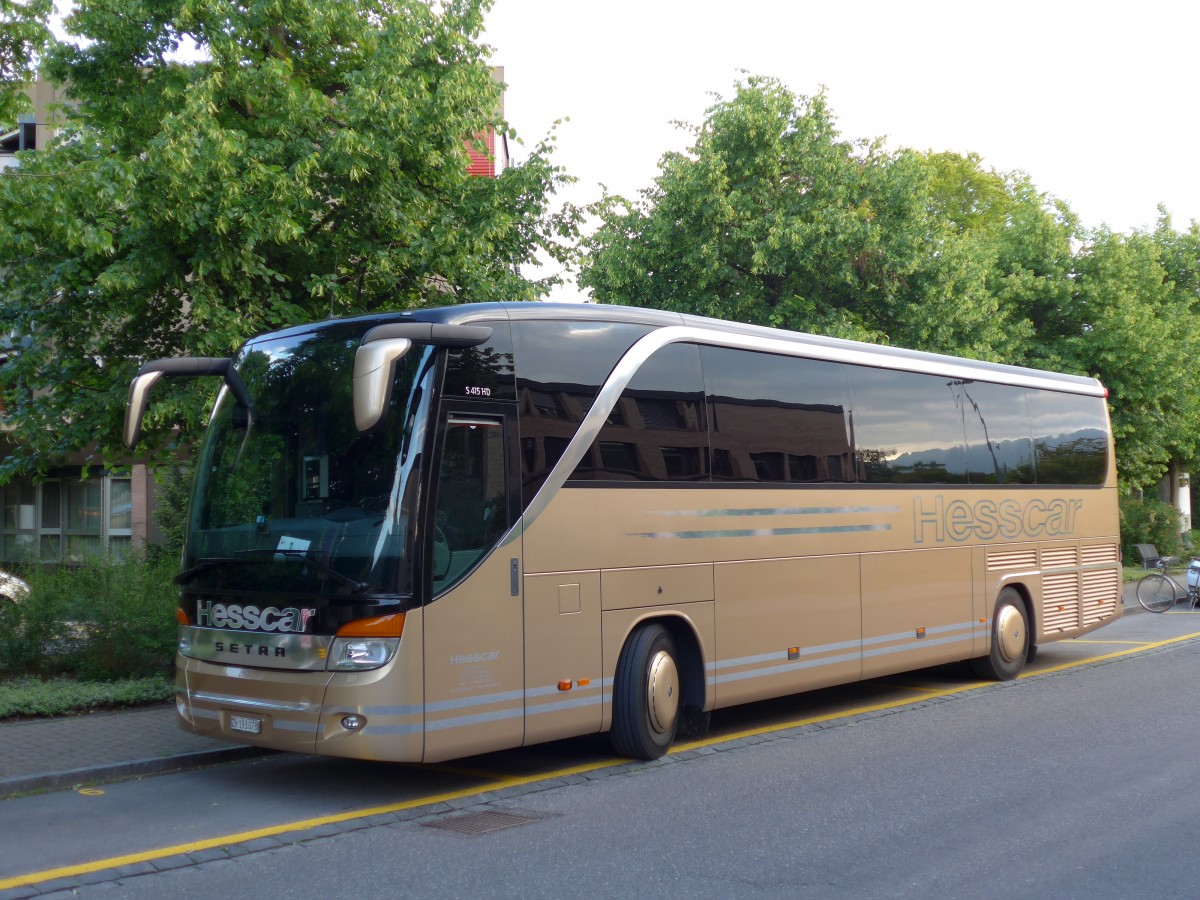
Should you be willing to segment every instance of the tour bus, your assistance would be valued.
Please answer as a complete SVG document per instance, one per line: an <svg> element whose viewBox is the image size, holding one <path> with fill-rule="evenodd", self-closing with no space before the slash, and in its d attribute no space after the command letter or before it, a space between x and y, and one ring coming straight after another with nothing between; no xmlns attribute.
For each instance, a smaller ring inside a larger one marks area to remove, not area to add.
<svg viewBox="0 0 1200 900"><path fill-rule="evenodd" d="M650 759L666 753L677 734L703 734L713 709L963 660L982 678L1013 679L1042 643L1083 635L1121 615L1116 476L1104 387L1093 379L617 305L516 303L467 305L324 321L254 337L232 359L166 359L146 364L131 384L124 441L136 444L152 385L164 377L216 377L222 382L199 454L180 585L176 704L182 727L213 738L294 751L375 760L428 762L605 731L619 755Z"/></svg>

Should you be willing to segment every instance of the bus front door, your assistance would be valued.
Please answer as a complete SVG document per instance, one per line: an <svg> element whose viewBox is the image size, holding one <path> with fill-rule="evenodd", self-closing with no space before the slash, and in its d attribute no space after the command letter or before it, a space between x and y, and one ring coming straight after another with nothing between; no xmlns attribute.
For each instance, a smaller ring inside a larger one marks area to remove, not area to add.
<svg viewBox="0 0 1200 900"><path fill-rule="evenodd" d="M522 600L520 594L521 539L497 546L509 531L519 507L514 496L518 481L513 472L515 423L508 412L491 404L461 403L443 408L435 504L431 540L424 541L432 577L432 600L424 610L424 656L425 760L429 762L521 745L524 733Z"/></svg>

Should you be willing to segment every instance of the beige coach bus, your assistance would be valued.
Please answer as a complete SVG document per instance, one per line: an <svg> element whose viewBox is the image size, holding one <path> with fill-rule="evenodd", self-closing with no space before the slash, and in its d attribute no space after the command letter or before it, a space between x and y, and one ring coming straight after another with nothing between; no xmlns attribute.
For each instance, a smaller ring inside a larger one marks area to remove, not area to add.
<svg viewBox="0 0 1200 900"><path fill-rule="evenodd" d="M215 738L302 752L377 760L434 761L606 730L619 754L649 759L665 754L677 734L702 734L716 708L960 660L986 678L1013 679L1042 643L1083 634L1121 615L1116 475L1103 386L1091 379L625 307L528 303L462 306L321 322L254 338L233 359L171 359L148 363L131 385L125 442L136 443L151 386L166 375L223 379L199 458L180 586L177 705L182 727Z"/></svg>

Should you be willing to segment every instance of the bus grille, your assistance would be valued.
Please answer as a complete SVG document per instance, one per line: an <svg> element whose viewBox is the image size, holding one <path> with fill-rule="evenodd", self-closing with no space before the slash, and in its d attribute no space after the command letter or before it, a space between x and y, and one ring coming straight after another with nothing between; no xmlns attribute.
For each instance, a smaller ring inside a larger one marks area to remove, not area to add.
<svg viewBox="0 0 1200 900"><path fill-rule="evenodd" d="M1118 550L1116 544L1105 544L1101 545L1082 546L1082 561L1083 565L1088 565L1115 562L1118 558Z"/></svg>
<svg viewBox="0 0 1200 900"><path fill-rule="evenodd" d="M1043 577L1043 633L1062 632L1079 626L1080 606L1079 575L1075 572L1047 575Z"/></svg>
<svg viewBox="0 0 1200 900"><path fill-rule="evenodd" d="M1042 568L1064 568L1076 566L1078 557L1077 548L1073 546L1059 547L1042 550Z"/></svg>
<svg viewBox="0 0 1200 900"><path fill-rule="evenodd" d="M1115 615L1120 592L1119 574L1115 569L1081 572L1083 590L1083 624L1086 625L1101 621Z"/></svg>
<svg viewBox="0 0 1200 900"><path fill-rule="evenodd" d="M987 571L1022 569L1036 569L1037 555L1036 549L1031 549L1025 550L1000 551L989 553L987 557Z"/></svg>

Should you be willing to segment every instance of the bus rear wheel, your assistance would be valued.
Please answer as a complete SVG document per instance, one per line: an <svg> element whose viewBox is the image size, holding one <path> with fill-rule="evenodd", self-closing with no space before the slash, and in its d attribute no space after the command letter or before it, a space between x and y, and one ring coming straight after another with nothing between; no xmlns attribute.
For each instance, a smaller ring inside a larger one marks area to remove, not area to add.
<svg viewBox="0 0 1200 900"><path fill-rule="evenodd" d="M1031 645L1027 610L1020 594L1015 588L1007 587L1001 591L997 601L993 619L991 648L988 655L971 660L971 668L977 677L1003 681L1012 680L1019 674L1026 662Z"/></svg>
<svg viewBox="0 0 1200 900"><path fill-rule="evenodd" d="M666 753L675 737L679 722L681 687L675 644L669 631L660 624L649 624L638 629L627 641L620 654L614 680L613 717L610 739L615 751L622 756L638 759L657 759Z"/></svg>

